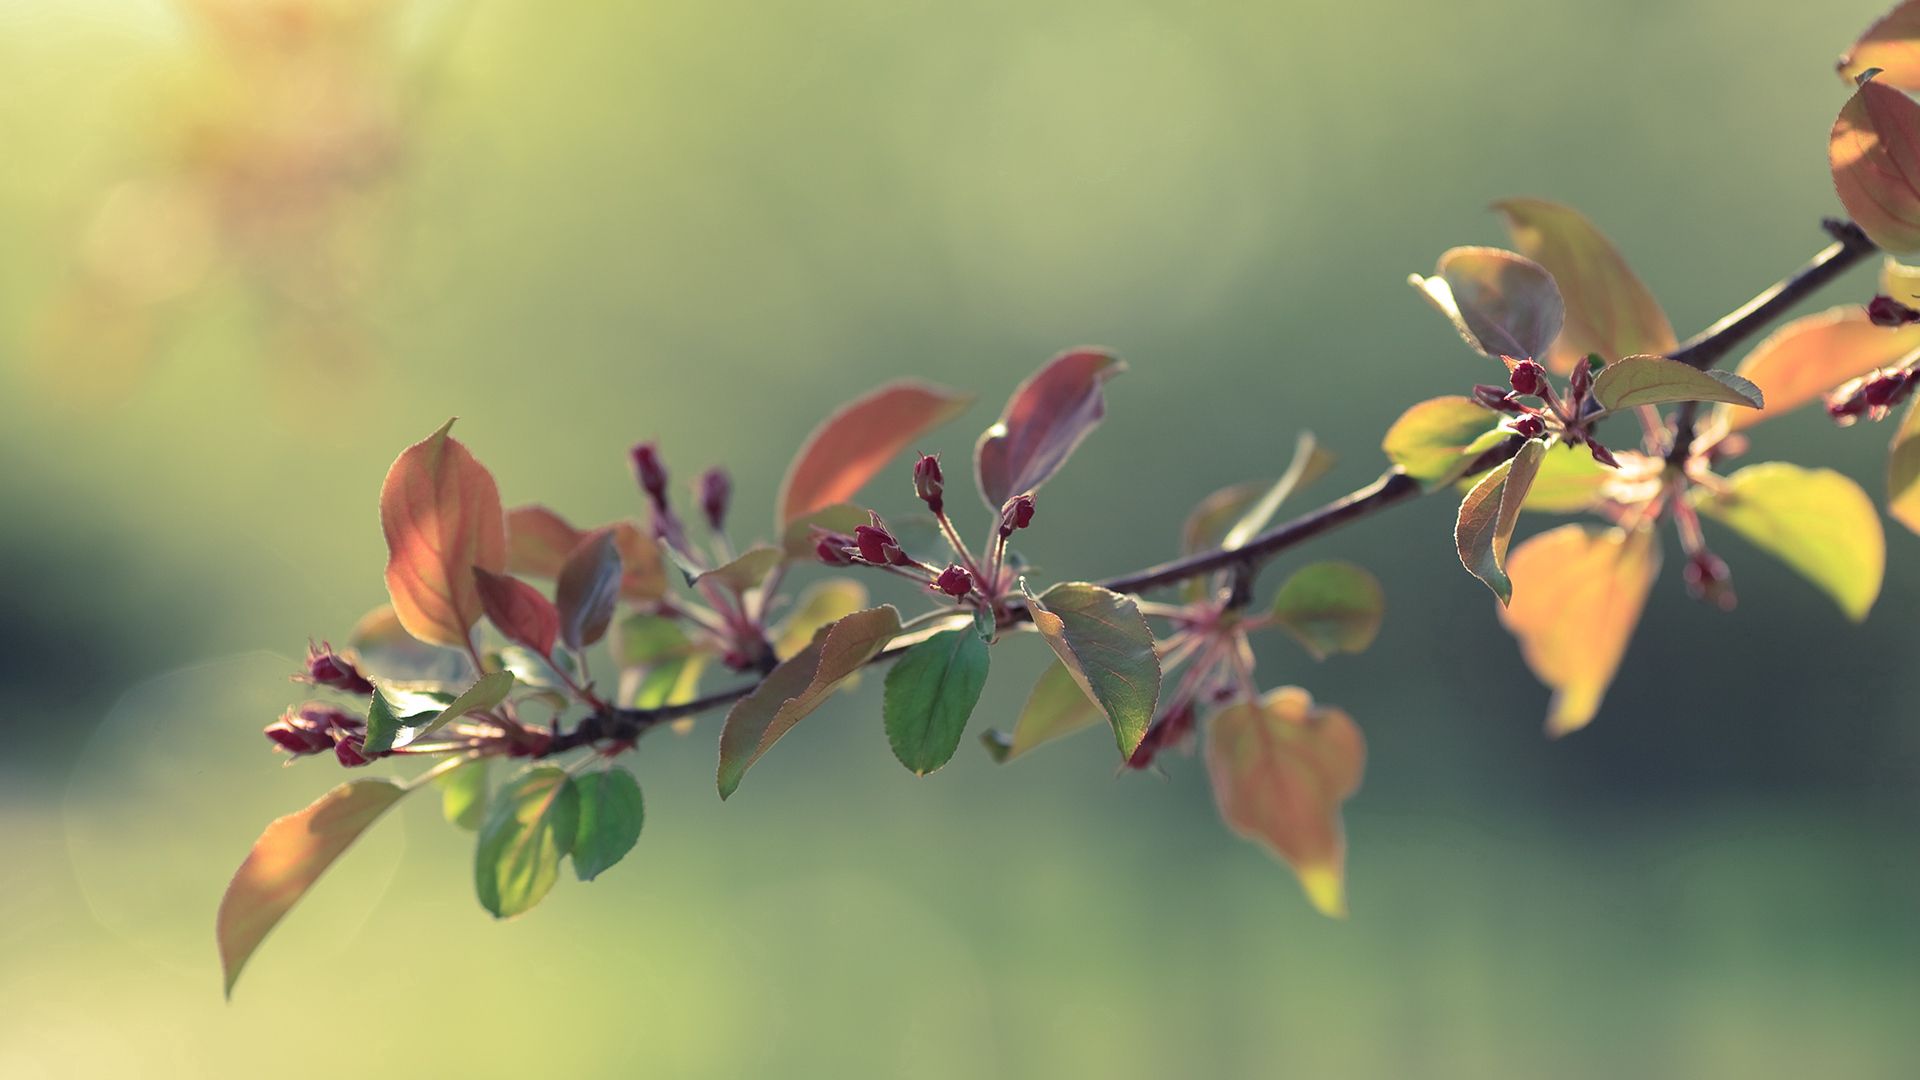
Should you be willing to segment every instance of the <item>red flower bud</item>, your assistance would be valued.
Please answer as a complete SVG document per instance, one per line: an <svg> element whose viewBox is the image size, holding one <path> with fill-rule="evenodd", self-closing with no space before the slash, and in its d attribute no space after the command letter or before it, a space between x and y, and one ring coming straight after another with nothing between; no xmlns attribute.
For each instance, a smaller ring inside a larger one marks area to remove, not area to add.
<svg viewBox="0 0 1920 1080"><path fill-rule="evenodd" d="M657 509L664 511L667 504L667 474L660 460L655 443L648 442L635 445L630 452L632 466L639 484Z"/></svg>
<svg viewBox="0 0 1920 1080"><path fill-rule="evenodd" d="M1589 437L1587 443L1591 455L1593 460L1607 467L1616 469L1620 467L1618 460L1607 447Z"/></svg>
<svg viewBox="0 0 1920 1080"><path fill-rule="evenodd" d="M351 735L339 739L334 745L335 756L341 765L349 768L367 765L374 759L364 753L364 741L361 735Z"/></svg>
<svg viewBox="0 0 1920 1080"><path fill-rule="evenodd" d="M1481 406L1495 411L1512 413L1520 411L1522 407L1508 388L1487 384L1477 384L1472 391L1472 399Z"/></svg>
<svg viewBox="0 0 1920 1080"><path fill-rule="evenodd" d="M1516 433L1528 439L1536 438L1544 434L1546 429L1545 424L1539 417L1531 414L1526 414L1516 417L1510 424L1511 429Z"/></svg>
<svg viewBox="0 0 1920 1080"><path fill-rule="evenodd" d="M1139 770L1149 767L1159 752L1184 740L1193 728L1195 716L1193 704L1189 699L1179 707L1164 714L1154 721L1126 763L1128 768Z"/></svg>
<svg viewBox="0 0 1920 1080"><path fill-rule="evenodd" d="M372 694L374 686L348 661L333 651L327 642L315 647L310 640L305 675L295 677L311 683L363 696Z"/></svg>
<svg viewBox="0 0 1920 1080"><path fill-rule="evenodd" d="M892 535L883 526L871 525L856 526L853 540L861 558L866 562L873 565L887 565L889 561L888 547L897 548L897 543Z"/></svg>
<svg viewBox="0 0 1920 1080"><path fill-rule="evenodd" d="M852 538L837 534L820 533L815 548L815 552L820 561L830 566L843 566L852 565L852 560L847 554L847 550L853 546Z"/></svg>
<svg viewBox="0 0 1920 1080"><path fill-rule="evenodd" d="M1583 401L1592 385L1595 365L1600 359L1596 354L1576 361L1569 378L1569 394L1576 402Z"/></svg>
<svg viewBox="0 0 1920 1080"><path fill-rule="evenodd" d="M708 523L713 531L718 532L723 529L731 497L731 483L729 474L724 468L716 466L706 471L701 478L700 493L702 509Z"/></svg>
<svg viewBox="0 0 1920 1080"><path fill-rule="evenodd" d="M921 454L915 463L912 474L915 495L924 502L935 515L943 514L943 477L937 456Z"/></svg>
<svg viewBox="0 0 1920 1080"><path fill-rule="evenodd" d="M1731 585L1731 573L1725 562L1709 551L1702 550L1694 553L1688 559L1683 576L1689 593L1693 598L1714 604L1723 611L1731 611L1736 605L1737 599Z"/></svg>
<svg viewBox="0 0 1920 1080"><path fill-rule="evenodd" d="M1546 370L1534 360L1525 360L1519 362L1510 372L1510 381L1513 391L1522 395L1541 396L1548 385Z"/></svg>
<svg viewBox="0 0 1920 1080"><path fill-rule="evenodd" d="M1031 493L1024 493L1010 499L1003 505L999 525L999 533L1002 538L1010 536L1012 532L1028 527L1034 515L1035 501Z"/></svg>
<svg viewBox="0 0 1920 1080"><path fill-rule="evenodd" d="M958 599L966 597L973 591L974 583L972 576L966 569L958 565L950 565L940 573L935 583L936 588L941 592Z"/></svg>
<svg viewBox="0 0 1920 1080"><path fill-rule="evenodd" d="M1884 327L1899 327L1920 321L1920 312L1909 306L1888 296L1881 295L1874 297L1867 307L1870 320L1876 325Z"/></svg>
<svg viewBox="0 0 1920 1080"><path fill-rule="evenodd" d="M311 726L290 708L282 718L264 729L264 734L281 749L296 756L318 753L332 747L334 741L327 728Z"/></svg>
<svg viewBox="0 0 1920 1080"><path fill-rule="evenodd" d="M1863 395L1868 406L1872 409L1883 412L1895 405L1905 398L1912 385L1912 373L1908 371L1891 371L1870 378L1863 389Z"/></svg>

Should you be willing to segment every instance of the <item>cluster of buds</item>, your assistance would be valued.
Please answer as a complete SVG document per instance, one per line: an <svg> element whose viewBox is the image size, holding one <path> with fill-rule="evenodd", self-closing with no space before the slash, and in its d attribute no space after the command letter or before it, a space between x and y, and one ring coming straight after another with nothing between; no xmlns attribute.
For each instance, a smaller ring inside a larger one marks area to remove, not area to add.
<svg viewBox="0 0 1920 1080"><path fill-rule="evenodd" d="M297 709L291 708L278 720L264 729L264 733L277 748L295 757L333 751L341 765L349 767L365 766L373 759L363 752L365 725L361 718L329 705L310 703Z"/></svg>
<svg viewBox="0 0 1920 1080"><path fill-rule="evenodd" d="M1866 307L1871 322L1882 327L1896 328L1920 322L1920 311L1888 296L1878 294Z"/></svg>
<svg viewBox="0 0 1920 1080"><path fill-rule="evenodd" d="M361 673L352 662L335 652L329 644L324 642L317 646L310 641L303 673L294 676L295 680L329 688L360 696L367 696L373 693L375 685Z"/></svg>
<svg viewBox="0 0 1920 1080"><path fill-rule="evenodd" d="M1731 572L1726 563L1710 551L1700 548L1689 555L1683 575L1689 595L1695 599L1713 604L1723 611L1733 611L1738 600L1731 585Z"/></svg>
<svg viewBox="0 0 1920 1080"><path fill-rule="evenodd" d="M1593 369L1587 361L1575 364L1564 400L1556 394L1544 367L1533 359L1504 358L1510 369L1509 386L1480 384L1473 387L1472 398L1480 406L1509 416L1502 426L1525 439L1540 438L1556 428L1570 444L1586 444L1594 460L1609 467L1619 467L1615 456L1591 435L1592 409L1588 408ZM1527 403L1527 397L1542 402L1538 406Z"/></svg>
<svg viewBox="0 0 1920 1080"><path fill-rule="evenodd" d="M1914 367L1877 371L1853 380L1836 389L1828 398L1827 412L1841 426L1850 426L1863 417L1875 421L1881 420L1894 408L1912 396L1916 386L1917 377Z"/></svg>
<svg viewBox="0 0 1920 1080"><path fill-rule="evenodd" d="M652 507L656 534L679 551L688 551L682 527L670 504L669 476L654 442L636 444L630 451L630 461L636 480ZM696 490L702 515L710 530L717 535L723 532L732 494L731 475L722 467L714 466L701 475Z"/></svg>

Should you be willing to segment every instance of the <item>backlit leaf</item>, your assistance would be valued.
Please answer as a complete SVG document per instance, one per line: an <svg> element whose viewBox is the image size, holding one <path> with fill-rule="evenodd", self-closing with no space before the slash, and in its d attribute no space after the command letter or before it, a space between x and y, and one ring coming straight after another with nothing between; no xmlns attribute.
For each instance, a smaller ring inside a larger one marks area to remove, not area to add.
<svg viewBox="0 0 1920 1080"><path fill-rule="evenodd" d="M534 766L508 783L497 795L478 837L475 866L476 893L483 907L498 918L513 918L531 909L546 895L558 878L560 860L569 853L577 837L580 814L580 794L564 769L552 766Z"/></svg>
<svg viewBox="0 0 1920 1080"><path fill-rule="evenodd" d="M869 602L868 589L859 582L844 577L816 583L800 593L792 609L772 630L770 636L778 659L787 659L801 651L820 629L867 606Z"/></svg>
<svg viewBox="0 0 1920 1080"><path fill-rule="evenodd" d="M1606 487L1618 477L1618 470L1599 464L1585 448L1555 442L1543 455L1522 507L1523 511L1570 513L1589 509L1604 498ZM1626 450L1619 453L1620 461L1627 461Z"/></svg>
<svg viewBox="0 0 1920 1080"><path fill-rule="evenodd" d="M463 650L428 644L420 641L405 630L389 604L383 604L370 611L357 622L349 634L348 643L353 659L364 675L380 683L404 683L427 686L461 687L475 679L473 663Z"/></svg>
<svg viewBox="0 0 1920 1080"><path fill-rule="evenodd" d="M1895 436L1890 451L1888 470L1888 513L1913 532L1920 533L1920 399L1910 407Z"/></svg>
<svg viewBox="0 0 1920 1080"><path fill-rule="evenodd" d="M1447 396L1425 400L1406 410L1388 430L1381 447L1393 463L1428 490L1439 488L1460 477L1483 447L1483 440L1495 429L1501 417L1463 396Z"/></svg>
<svg viewBox="0 0 1920 1080"><path fill-rule="evenodd" d="M1159 695L1161 672L1151 632L1133 599L1090 583L1065 583L1054 586L1037 598L1026 594L1034 624L1081 689L1099 707L1112 726L1122 757L1130 757L1146 733Z"/></svg>
<svg viewBox="0 0 1920 1080"><path fill-rule="evenodd" d="M1632 356L1611 363L1594 378L1592 396L1610 410L1688 401L1718 402L1758 409L1765 405L1761 390L1742 376L1719 370L1701 370L1663 356Z"/></svg>
<svg viewBox="0 0 1920 1080"><path fill-rule="evenodd" d="M823 629L805 649L777 666L752 692L737 702L729 712L720 738L720 758L717 778L720 795L724 800L736 790L745 772L777 741L828 697L841 681L872 660L902 629L897 610L890 605L852 613Z"/></svg>
<svg viewBox="0 0 1920 1080"><path fill-rule="evenodd" d="M471 570L476 566L497 572L506 569L506 538L503 512L494 478L450 432L451 419L439 431L402 452L388 471L380 495L381 522L389 554L385 580L396 616L409 633L425 643L463 647L483 610Z"/></svg>
<svg viewBox="0 0 1920 1080"><path fill-rule="evenodd" d="M943 631L912 647L896 662L886 676L883 703L884 727L896 759L918 775L926 775L947 763L956 751L988 676L989 646L973 627Z"/></svg>
<svg viewBox="0 0 1920 1080"><path fill-rule="evenodd" d="M1920 106L1900 91L1876 78L1861 85L1843 108L1830 134L1829 157L1835 188L1848 213L1876 244L1892 254L1920 251Z"/></svg>
<svg viewBox="0 0 1920 1080"><path fill-rule="evenodd" d="M1837 307L1789 322L1761 342L1734 370L1764 393L1765 410L1716 406L1716 422L1729 431L1737 431L1804 406L1851 379L1892 364L1920 348L1920 324L1896 329L1873 325L1861 304Z"/></svg>
<svg viewBox="0 0 1920 1080"><path fill-rule="evenodd" d="M506 522L508 541L508 569L513 574L548 579L556 578L567 556L578 544L582 534L556 512L542 505L523 505L507 511Z"/></svg>
<svg viewBox="0 0 1920 1080"><path fill-rule="evenodd" d="M435 782L440 787L442 815L448 823L469 831L476 831L484 821L486 814L490 759L477 758L458 766L438 777Z"/></svg>
<svg viewBox="0 0 1920 1080"><path fill-rule="evenodd" d="M226 992L229 997L242 969L264 938L345 850L406 792L407 788L386 779L367 779L340 784L304 809L276 820L261 834L229 884L219 907L216 930Z"/></svg>
<svg viewBox="0 0 1920 1080"><path fill-rule="evenodd" d="M976 478L988 507L996 512L1012 496L1037 489L1057 470L1104 416L1103 382L1125 370L1125 363L1103 350L1082 348L1058 354L1015 390L998 420L982 434L975 447Z"/></svg>
<svg viewBox="0 0 1920 1080"><path fill-rule="evenodd" d="M1539 263L1505 250L1482 247L1460 247L1442 254L1433 277L1411 276L1409 281L1449 320L1468 344L1489 357L1535 358L1545 356L1551 343L1559 336L1564 318L1564 304L1552 276Z"/></svg>
<svg viewBox="0 0 1920 1080"><path fill-rule="evenodd" d="M1631 355L1671 353L1677 345L1673 330L1661 307L1606 236L1583 215L1569 207L1539 198L1511 198L1492 204L1506 218L1517 249L1550 272L1565 302L1565 322L1545 361L1557 372L1571 371L1574 363L1595 352L1611 362Z"/></svg>
<svg viewBox="0 0 1920 1080"><path fill-rule="evenodd" d="M1281 686L1257 702L1243 701L1227 707L1211 718L1206 739L1206 761L1215 799L1224 822L1237 834L1261 844L1292 866L1313 906L1328 917L1345 917L1345 841L1340 812L1342 804L1358 790L1365 764L1365 743L1359 730L1345 711L1315 704L1307 690Z"/></svg>
<svg viewBox="0 0 1920 1080"><path fill-rule="evenodd" d="M1630 534L1620 529L1570 523L1535 536L1514 547L1507 568L1514 585L1514 602L1499 610L1501 620L1518 641L1524 658L1537 677L1554 692L1546 727L1548 734L1557 737L1582 728L1593 718L1621 662L1660 566L1660 551L1653 531L1647 528Z"/></svg>
<svg viewBox="0 0 1920 1080"><path fill-rule="evenodd" d="M1542 440L1528 440L1514 457L1491 470L1464 496L1455 525L1456 548L1464 568L1491 588L1504 605L1512 600L1513 586L1505 568L1509 543L1529 489L1547 448Z"/></svg>
<svg viewBox="0 0 1920 1080"><path fill-rule="evenodd" d="M851 536L856 527L869 523L871 514L867 509L849 504L836 504L802 516L787 524L782 531L782 547L785 557L790 561L817 561L816 531Z"/></svg>
<svg viewBox="0 0 1920 1080"><path fill-rule="evenodd" d="M779 497L779 523L783 529L801 517L849 500L894 457L927 432L954 418L971 404L972 398L929 383L904 380L887 384L841 408L813 431L788 469Z"/></svg>
<svg viewBox="0 0 1920 1080"><path fill-rule="evenodd" d="M587 534L569 555L556 581L555 603L560 619L560 639L570 648L578 650L599 640L609 626L618 598L623 566L613 529L606 528Z"/></svg>
<svg viewBox="0 0 1920 1080"><path fill-rule="evenodd" d="M1851 479L1830 469L1809 469L1782 462L1771 462L1742 468L1727 477L1721 490L1696 489L1698 510L1740 533L1746 540L1775 555L1829 594L1852 621L1864 621L1880 591L1884 570L1886 541L1872 499Z"/></svg>
<svg viewBox="0 0 1920 1080"><path fill-rule="evenodd" d="M590 881L622 859L634 846L642 830L644 815L644 805L641 791L633 776L623 768L611 767L604 770L583 774L572 781L579 798L578 826L571 853L576 875L580 881Z"/></svg>
<svg viewBox="0 0 1920 1080"><path fill-rule="evenodd" d="M515 677L508 671L495 671L482 677L456 698L437 711L422 713L388 707L388 692L377 690L371 698L364 741L364 752L371 755L406 746L445 725L470 713L487 711L501 704L515 685Z"/></svg>
<svg viewBox="0 0 1920 1080"><path fill-rule="evenodd" d="M780 548L764 545L749 549L722 566L701 574L697 580L713 582L722 585L735 594L745 593L758 587L772 570L783 561L783 554Z"/></svg>
<svg viewBox="0 0 1920 1080"><path fill-rule="evenodd" d="M474 573L485 613L489 621L508 639L525 646L544 656L550 655L559 632L560 622L558 611L539 591L513 577L475 568Z"/></svg>
<svg viewBox="0 0 1920 1080"><path fill-rule="evenodd" d="M1905 0L1875 22L1839 60L1837 66L1840 76L1851 83L1870 70L1880 69L1874 80L1908 92L1920 91L1920 0Z"/></svg>
<svg viewBox="0 0 1920 1080"><path fill-rule="evenodd" d="M1102 709L1086 694L1068 667L1056 660L1042 675L1032 690L1010 734L991 729L982 735L982 742L997 762L1010 761L1037 747L1098 723L1105 718Z"/></svg>
<svg viewBox="0 0 1920 1080"><path fill-rule="evenodd" d="M1377 635L1384 615L1384 595L1377 579L1364 569L1346 562L1330 561L1308 565L1290 575L1276 595L1270 614L1318 660L1337 652L1364 652Z"/></svg>

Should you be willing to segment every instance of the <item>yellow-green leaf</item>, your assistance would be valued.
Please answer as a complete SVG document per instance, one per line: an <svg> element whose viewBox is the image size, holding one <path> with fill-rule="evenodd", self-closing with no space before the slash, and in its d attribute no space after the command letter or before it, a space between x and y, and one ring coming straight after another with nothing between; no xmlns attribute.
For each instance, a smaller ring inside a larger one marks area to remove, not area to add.
<svg viewBox="0 0 1920 1080"><path fill-rule="evenodd" d="M1572 208L1542 199L1512 197L1492 205L1506 217L1516 248L1550 272L1565 302L1567 318L1546 359L1555 371L1571 371L1573 363L1595 352L1610 361L1638 354L1667 354L1676 348L1676 338L1664 311L1608 238L1585 217Z"/></svg>
<svg viewBox="0 0 1920 1080"><path fill-rule="evenodd" d="M440 789L442 814L447 822L465 830L476 831L484 821L488 800L490 758L475 758L439 776L436 782Z"/></svg>
<svg viewBox="0 0 1920 1080"><path fill-rule="evenodd" d="M533 908L550 890L558 877L559 863L571 850L577 835L580 812L580 794L564 769L546 765L533 767L509 782L497 796L477 839L475 867L476 892L483 907L497 918L513 918Z"/></svg>
<svg viewBox="0 0 1920 1080"><path fill-rule="evenodd" d="M1586 449L1557 441L1543 455L1522 507L1523 512L1571 513L1589 509L1604 497L1606 487L1618 477L1620 471L1599 464ZM1628 452L1622 450L1618 455L1623 464L1629 459Z"/></svg>
<svg viewBox="0 0 1920 1080"><path fill-rule="evenodd" d="M1547 447L1541 439L1528 440L1514 457L1489 471L1467 494L1461 503L1455 527L1456 550L1464 567L1492 589L1503 605L1512 601L1513 586L1505 569L1508 547L1526 496Z"/></svg>
<svg viewBox="0 0 1920 1080"><path fill-rule="evenodd" d="M1105 717L1100 708L1083 690L1072 672L1057 659L1042 675L1033 688L1010 734L991 729L982 735L982 742L997 762L1011 761L1031 750L1100 722Z"/></svg>
<svg viewBox="0 0 1920 1080"><path fill-rule="evenodd" d="M1742 468L1726 478L1720 490L1696 489L1698 510L1740 533L1748 541L1778 557L1830 595L1851 620L1864 620L1878 595L1884 574L1885 542L1878 514L1870 498L1854 481L1831 469L1809 469L1779 461Z"/></svg>
<svg viewBox="0 0 1920 1080"><path fill-rule="evenodd" d="M1026 594L1034 624L1087 697L1098 705L1112 726L1122 757L1130 757L1146 733L1159 695L1161 672L1151 632L1134 599L1090 583L1066 583L1054 586L1037 598Z"/></svg>
<svg viewBox="0 0 1920 1080"><path fill-rule="evenodd" d="M1305 566L1291 575L1276 594L1270 615L1318 660L1337 652L1363 652L1377 636L1384 614L1384 595L1377 579L1366 570L1347 562L1327 561Z"/></svg>
<svg viewBox="0 0 1920 1080"><path fill-rule="evenodd" d="M1596 376L1592 386L1592 396L1610 410L1688 401L1719 402L1759 409L1765 404L1761 390L1745 378L1725 371L1700 369L1662 356L1633 356L1611 363Z"/></svg>
<svg viewBox="0 0 1920 1080"><path fill-rule="evenodd" d="M1483 444L1489 435L1497 435L1498 415L1463 396L1446 396L1425 400L1406 410L1390 427L1381 446L1390 460L1427 490L1440 488L1461 476L1477 454L1486 448Z"/></svg>
<svg viewBox="0 0 1920 1080"><path fill-rule="evenodd" d="M735 593L744 593L758 587L772 570L784 560L781 548L764 545L749 549L724 565L699 575L696 581L709 581L722 584Z"/></svg>
<svg viewBox="0 0 1920 1080"><path fill-rule="evenodd" d="M1839 198L1855 222L1884 250L1897 254L1920 251L1920 106L1900 91L1876 78L1862 83L1841 111L1830 135L1829 152L1831 172Z"/></svg>
<svg viewBox="0 0 1920 1080"><path fill-rule="evenodd" d="M1292 866L1309 900L1324 916L1345 917L1345 841L1340 812L1342 804L1357 791L1364 771L1366 745L1358 728L1342 709L1316 705L1308 692L1298 687L1280 687L1257 702L1239 702L1214 715L1208 727L1205 752L1209 775L1221 817L1235 833L1265 846Z"/></svg>
<svg viewBox="0 0 1920 1080"><path fill-rule="evenodd" d="M1629 533L1617 528L1570 524L1533 536L1514 548L1507 567L1515 589L1514 602L1500 610L1501 620L1518 641L1528 666L1554 693L1545 729L1554 738L1579 729L1591 722L1620 664L1660 566L1660 550L1651 528Z"/></svg>
<svg viewBox="0 0 1920 1080"><path fill-rule="evenodd" d="M788 659L803 649L821 628L868 606L869 594L866 587L858 581L838 577L811 585L799 595L792 609L772 630L770 635L778 659Z"/></svg>
<svg viewBox="0 0 1920 1080"><path fill-rule="evenodd" d="M1894 363L1920 348L1920 325L1892 328L1873 325L1862 305L1844 305L1792 321L1765 338L1734 370L1762 391L1765 402L1764 410L1715 406L1716 423L1734 432L1802 407L1849 380Z"/></svg>
<svg viewBox="0 0 1920 1080"><path fill-rule="evenodd" d="M1920 399L1910 408L1895 436L1890 451L1888 467L1888 513L1912 531L1920 534Z"/></svg>
<svg viewBox="0 0 1920 1080"><path fill-rule="evenodd" d="M1840 77L1851 83L1869 71L1878 70L1875 81L1910 92L1920 92L1920 0L1905 0L1874 23L1838 61L1837 67Z"/></svg>
<svg viewBox="0 0 1920 1080"><path fill-rule="evenodd" d="M1545 355L1550 344L1559 336L1564 320L1564 303L1552 276L1538 263L1508 251L1484 247L1460 247L1442 254L1433 277L1410 276L1410 282L1449 320L1468 344L1489 357L1533 358Z"/></svg>

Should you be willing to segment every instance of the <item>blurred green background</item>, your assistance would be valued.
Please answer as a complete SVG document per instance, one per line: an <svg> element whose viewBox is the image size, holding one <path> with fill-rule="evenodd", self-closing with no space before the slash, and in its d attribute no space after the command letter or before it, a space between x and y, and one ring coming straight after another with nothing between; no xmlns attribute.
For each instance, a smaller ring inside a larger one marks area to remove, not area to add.
<svg viewBox="0 0 1920 1080"><path fill-rule="evenodd" d="M0 567L0 1076L645 1075L676 1076L1911 1076L1920 1053L1914 630L1916 538L1892 527L1887 590L1866 626L1848 625L1814 589L1728 537L1742 605L1730 618L1685 599L1672 558L1617 685L1591 730L1548 744L1541 691L1450 550L1446 505L1404 507L1288 557L1350 556L1383 577L1390 617L1372 653L1316 665L1285 641L1268 641L1261 674L1349 708L1370 737L1367 785L1349 808L1351 921L1314 917L1285 869L1219 827L1198 761L1115 779L1111 749L1091 735L997 769L969 742L951 767L917 780L890 759L874 681L815 717L724 808L712 794L714 719L634 755L651 819L635 854L591 887L565 880L529 918L494 926L471 897L469 844L420 799L355 849L259 953L231 1004L222 1003L211 932L216 899L258 829L335 782L328 762L282 769L257 731L297 694L284 680L308 635L338 637L383 595L375 494L388 461L451 414L510 502L545 501L583 522L635 511L624 448L655 437L682 478L715 461L735 468L743 524L760 522L791 450L831 407L883 379L915 374L979 392L975 409L928 447L960 455L1015 382L1059 347L1098 341L1131 360L1101 429L1047 492L1027 550L1044 572L1105 576L1168 557L1188 504L1221 484L1277 474L1302 427L1344 455L1324 495L1373 477L1379 433L1405 404L1490 375L1403 283L1451 244L1504 241L1489 200L1530 193L1574 203L1606 228L1689 334L1804 260L1834 211L1823 140L1844 92L1830 65L1883 0L1384 3L860 2L431 3L247 0L9 0L0 11ZM1836 465L1877 491L1886 432L1837 430L1808 413L1759 428L1755 455ZM1031 638L1001 648L976 727L1009 719L1043 660ZM1863 272L1821 300L1870 296ZM877 499L904 509L904 472Z"/></svg>

